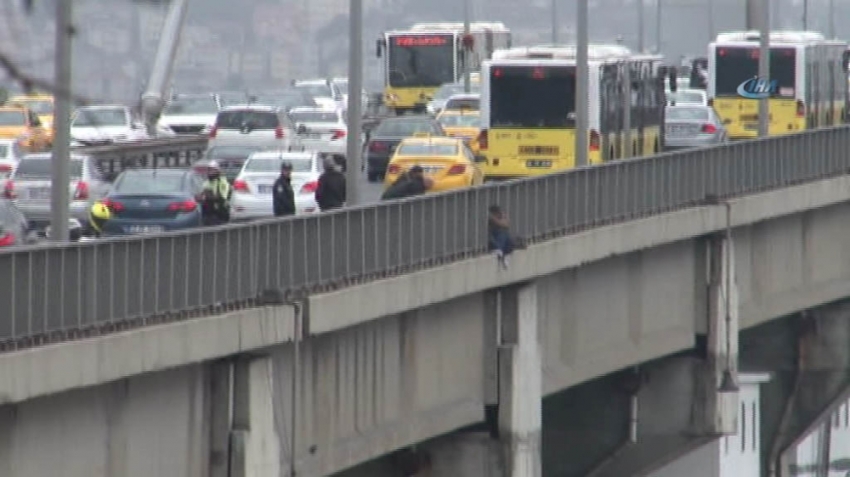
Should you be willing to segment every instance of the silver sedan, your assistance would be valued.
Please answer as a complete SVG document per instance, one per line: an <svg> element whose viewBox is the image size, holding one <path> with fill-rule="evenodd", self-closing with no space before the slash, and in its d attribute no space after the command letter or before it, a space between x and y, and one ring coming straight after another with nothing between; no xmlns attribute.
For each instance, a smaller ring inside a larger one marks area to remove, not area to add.
<svg viewBox="0 0 850 477"><path fill-rule="evenodd" d="M722 122L712 108L708 106L683 105L667 107L665 111L665 150L711 146L727 142L727 134Z"/></svg>

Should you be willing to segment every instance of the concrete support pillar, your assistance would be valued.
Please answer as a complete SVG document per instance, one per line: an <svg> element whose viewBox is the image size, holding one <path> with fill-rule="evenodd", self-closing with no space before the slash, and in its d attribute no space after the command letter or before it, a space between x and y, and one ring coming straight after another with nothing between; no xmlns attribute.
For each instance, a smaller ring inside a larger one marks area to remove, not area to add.
<svg viewBox="0 0 850 477"><path fill-rule="evenodd" d="M538 292L535 282L516 288L515 300L503 296L501 311L501 336L499 354L499 432L505 451L506 477L540 477L542 473L541 452L542 404L542 369L541 346L538 331L538 311L537 300Z"/></svg>
<svg viewBox="0 0 850 477"><path fill-rule="evenodd" d="M708 300L708 312L706 318L706 359L701 363L702 371L701 388L695 400L696 407L694 427L698 434L735 434L737 429L738 389L738 373L739 317L738 292L735 277L734 247L730 235L718 235L708 239L707 246L708 268L707 272Z"/></svg>
<svg viewBox="0 0 850 477"><path fill-rule="evenodd" d="M210 425L209 423L210 434L209 451L210 449L209 467L210 477L229 477L230 447L230 435L232 422L233 372L232 362L223 360L210 365L209 411Z"/></svg>

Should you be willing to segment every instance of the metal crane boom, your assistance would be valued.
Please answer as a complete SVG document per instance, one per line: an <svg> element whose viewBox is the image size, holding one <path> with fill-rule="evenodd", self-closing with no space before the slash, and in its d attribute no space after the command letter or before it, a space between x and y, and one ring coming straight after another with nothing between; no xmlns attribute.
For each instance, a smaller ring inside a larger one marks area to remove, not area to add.
<svg viewBox="0 0 850 477"><path fill-rule="evenodd" d="M141 98L142 117L148 132L152 137L156 135L156 124L166 103L166 98L171 80L174 63L176 59L187 10L188 0L172 0L170 7L164 22L156 55L146 89Z"/></svg>

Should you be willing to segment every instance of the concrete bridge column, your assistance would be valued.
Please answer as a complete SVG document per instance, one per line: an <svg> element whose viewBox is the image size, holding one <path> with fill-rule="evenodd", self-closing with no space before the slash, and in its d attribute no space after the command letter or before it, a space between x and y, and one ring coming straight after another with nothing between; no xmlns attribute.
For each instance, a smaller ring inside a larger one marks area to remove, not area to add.
<svg viewBox="0 0 850 477"><path fill-rule="evenodd" d="M697 394L695 398L695 418L693 424L695 434L708 435L732 435L736 433L738 400L739 296L735 273L734 245L729 235L717 235L707 239L707 289L708 311L704 325L706 357L699 365L700 369Z"/></svg>
<svg viewBox="0 0 850 477"><path fill-rule="evenodd" d="M515 300L503 300L501 310L501 338L499 342L499 434L505 450L506 476L511 477L540 477L542 473L541 451L542 407L542 368L541 345L538 329L539 318L537 301L538 291L534 282L516 288Z"/></svg>

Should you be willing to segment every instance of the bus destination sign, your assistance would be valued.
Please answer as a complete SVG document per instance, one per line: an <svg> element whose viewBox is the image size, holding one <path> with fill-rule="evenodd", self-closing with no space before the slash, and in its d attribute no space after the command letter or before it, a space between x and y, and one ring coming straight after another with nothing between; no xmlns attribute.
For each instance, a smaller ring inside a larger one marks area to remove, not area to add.
<svg viewBox="0 0 850 477"><path fill-rule="evenodd" d="M394 37L394 45L404 47L421 46L441 46L446 45L449 41L450 36L424 35L411 35L407 36L398 36Z"/></svg>

